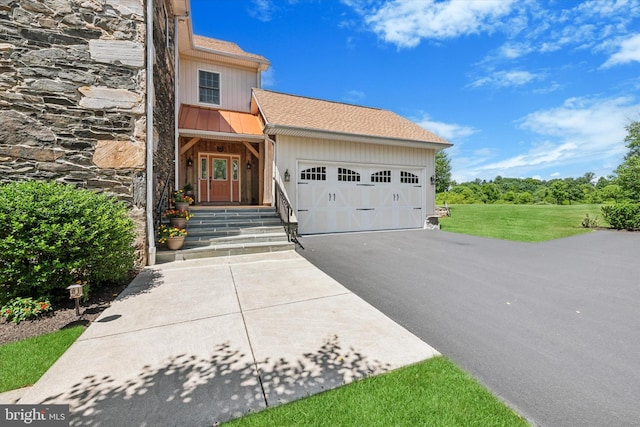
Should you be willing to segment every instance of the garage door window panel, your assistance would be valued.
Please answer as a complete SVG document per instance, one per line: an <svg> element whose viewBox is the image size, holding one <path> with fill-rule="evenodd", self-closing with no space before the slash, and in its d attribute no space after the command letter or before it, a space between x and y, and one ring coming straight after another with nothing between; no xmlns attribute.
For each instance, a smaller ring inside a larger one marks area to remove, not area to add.
<svg viewBox="0 0 640 427"><path fill-rule="evenodd" d="M326 171L326 167L322 166L323 167L314 167L306 169L301 172L300 179L307 181L326 181L327 177Z"/></svg>
<svg viewBox="0 0 640 427"><path fill-rule="evenodd" d="M360 173L357 172L353 170L346 168L338 168L338 181L343 182L360 182L361 178Z"/></svg>

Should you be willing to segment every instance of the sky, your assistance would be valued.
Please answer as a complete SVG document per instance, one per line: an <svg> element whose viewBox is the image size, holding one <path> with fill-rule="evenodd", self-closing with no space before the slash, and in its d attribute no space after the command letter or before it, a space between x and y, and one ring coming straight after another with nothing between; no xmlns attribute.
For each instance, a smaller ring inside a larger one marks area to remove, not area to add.
<svg viewBox="0 0 640 427"><path fill-rule="evenodd" d="M598 177L611 175L625 154L625 126L640 119L640 0L538 1L512 0L191 0L194 34L235 42L245 51L265 56L272 64L263 77L263 89L390 110L455 144L446 151L451 162L453 179L460 182L501 177L550 179L582 176L591 171Z"/></svg>

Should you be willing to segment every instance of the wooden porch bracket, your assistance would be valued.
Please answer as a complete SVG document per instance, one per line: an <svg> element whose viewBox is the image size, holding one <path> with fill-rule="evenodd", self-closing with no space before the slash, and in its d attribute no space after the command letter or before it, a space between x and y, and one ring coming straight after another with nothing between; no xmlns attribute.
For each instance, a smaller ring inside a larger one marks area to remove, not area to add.
<svg viewBox="0 0 640 427"><path fill-rule="evenodd" d="M243 141L244 146L252 153L255 158L260 159L260 155L259 154L251 144L245 141Z"/></svg>
<svg viewBox="0 0 640 427"><path fill-rule="evenodd" d="M194 137L188 141L180 150L180 155L182 155L197 143L201 138L197 137Z"/></svg>

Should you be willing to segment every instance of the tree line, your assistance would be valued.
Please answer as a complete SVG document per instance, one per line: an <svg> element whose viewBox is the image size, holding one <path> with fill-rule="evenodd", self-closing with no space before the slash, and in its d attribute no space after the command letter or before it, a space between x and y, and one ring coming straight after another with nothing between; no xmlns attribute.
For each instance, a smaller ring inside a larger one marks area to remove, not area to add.
<svg viewBox="0 0 640 427"><path fill-rule="evenodd" d="M626 146L629 150L622 162L610 176L597 178L593 172L587 172L582 177L545 180L530 178L508 178L499 176L489 181L477 179L471 182L457 183L451 179L450 159L444 151L436 152L436 204L463 204L481 203L492 204L499 203L522 204L594 204L628 202L640 203L640 122L636 121L626 126L627 135L625 138Z"/></svg>

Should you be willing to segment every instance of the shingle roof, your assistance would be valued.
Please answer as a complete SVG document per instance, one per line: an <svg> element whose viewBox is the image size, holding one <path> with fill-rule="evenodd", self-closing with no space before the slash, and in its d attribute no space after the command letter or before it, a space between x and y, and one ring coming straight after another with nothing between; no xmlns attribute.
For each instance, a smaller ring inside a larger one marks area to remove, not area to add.
<svg viewBox="0 0 640 427"><path fill-rule="evenodd" d="M292 95L259 89L254 89L253 93L265 117L267 125L349 134L401 140L436 143L450 145L447 141L431 132L391 111Z"/></svg>
<svg viewBox="0 0 640 427"><path fill-rule="evenodd" d="M263 56L246 52L239 47L236 43L206 37L193 34L193 39L195 46L223 53L227 53L251 58L263 63L269 63L269 61Z"/></svg>

